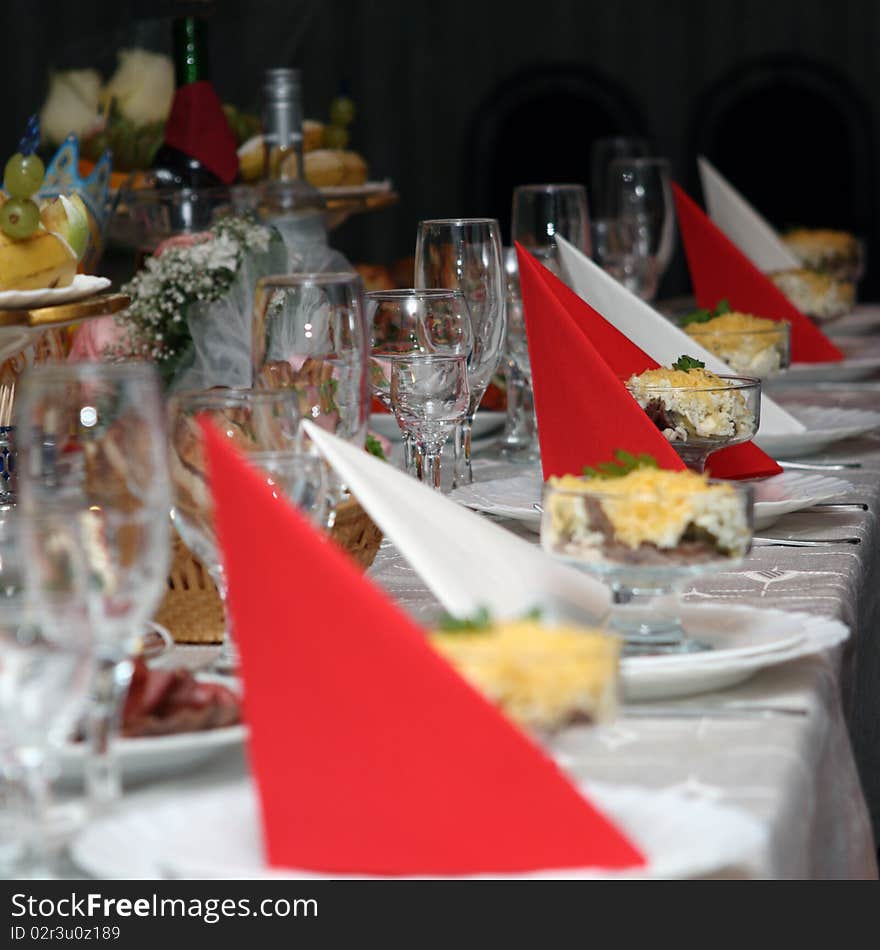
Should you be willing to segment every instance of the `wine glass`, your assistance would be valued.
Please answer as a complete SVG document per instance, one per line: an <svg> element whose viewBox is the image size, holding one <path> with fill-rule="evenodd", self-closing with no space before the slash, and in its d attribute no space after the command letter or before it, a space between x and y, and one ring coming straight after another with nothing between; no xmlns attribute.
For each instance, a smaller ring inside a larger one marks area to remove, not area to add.
<svg viewBox="0 0 880 950"><path fill-rule="evenodd" d="M301 417L298 394L291 390L214 389L175 394L168 403L171 454L170 462L173 491L173 522L185 544L200 558L212 576L226 611L227 583L217 538L200 419L208 420L263 473L268 484L303 510L319 525L325 522L326 477L323 463L307 445L300 428ZM227 611L225 644L215 665L217 671L234 670L238 664L229 616Z"/></svg>
<svg viewBox="0 0 880 950"><path fill-rule="evenodd" d="M33 878L51 876L51 850L46 827L50 813L53 752L70 740L87 695L93 658L86 596L87 576L76 511L51 511L31 517L7 505L0 512L0 754L7 777L17 781L25 789L26 821L14 824L15 849L24 859L15 876Z"/></svg>
<svg viewBox="0 0 880 950"><path fill-rule="evenodd" d="M464 418L469 406L467 361L465 356L420 355L393 359L391 366L391 404L401 430L410 437L414 445L417 477L439 491L441 487L440 460L444 443L451 432Z"/></svg>
<svg viewBox="0 0 880 950"><path fill-rule="evenodd" d="M601 218L611 215L607 198L608 170L613 160L648 157L652 154L648 141L642 137L622 136L601 137L592 143L590 153L590 197L593 213Z"/></svg>
<svg viewBox="0 0 880 950"><path fill-rule="evenodd" d="M655 297L659 281L658 260L651 251L648 228L634 218L606 218L593 220L592 225L594 255L597 263L627 289L641 298L650 301Z"/></svg>
<svg viewBox="0 0 880 950"><path fill-rule="evenodd" d="M371 329L370 380L373 394L391 412L391 361L404 356L420 354L457 355L470 356L473 348L473 336L467 304L461 291L446 289L402 289L365 293L365 306L368 325ZM411 470L413 464L412 445L408 435L403 433L406 469Z"/></svg>
<svg viewBox="0 0 880 950"><path fill-rule="evenodd" d="M502 356L506 334L505 284L500 227L496 219L483 218L425 220L419 223L415 259L415 284L422 288L458 288L468 304L473 333L473 350L468 361L468 376L470 403L465 418L455 431L455 484L470 484L473 480L471 461L471 433L474 416Z"/></svg>
<svg viewBox="0 0 880 950"><path fill-rule="evenodd" d="M651 253L657 258L658 276L662 277L669 265L674 250L675 218L671 187L669 162L665 158L645 157L617 159L609 164L607 185L608 209L606 217L631 219L638 223L639 227L645 229Z"/></svg>
<svg viewBox="0 0 880 950"><path fill-rule="evenodd" d="M257 282L253 332L253 367L255 388L289 389L297 392L301 416L363 449L365 442L369 408L369 331L364 312L363 283L355 272L307 273L264 277ZM328 488L331 506L336 507L343 499L346 489L330 471Z"/></svg>
<svg viewBox="0 0 880 950"><path fill-rule="evenodd" d="M531 377L531 371L520 286L516 248L504 248L504 260L506 276L506 309L508 321L505 360L507 375L507 415L505 429L501 442L503 455L513 461L528 462L540 458Z"/></svg>
<svg viewBox="0 0 880 950"><path fill-rule="evenodd" d="M590 242L589 219L586 188L578 184L535 184L516 186L513 195L511 232L513 241L519 243L559 277L559 272L556 237L560 235L585 253L590 255Z"/></svg>
<svg viewBox="0 0 880 950"><path fill-rule="evenodd" d="M120 793L120 778L112 747L122 701L132 674L131 655L140 650L140 635L166 589L170 555L170 497L165 430L159 380L154 367L145 363L38 365L25 374L16 409L20 499L24 513L31 518L59 510L78 520L89 578L88 606L96 640L96 662L88 720L89 753L86 766L86 785L92 807L100 810L114 804Z"/></svg>

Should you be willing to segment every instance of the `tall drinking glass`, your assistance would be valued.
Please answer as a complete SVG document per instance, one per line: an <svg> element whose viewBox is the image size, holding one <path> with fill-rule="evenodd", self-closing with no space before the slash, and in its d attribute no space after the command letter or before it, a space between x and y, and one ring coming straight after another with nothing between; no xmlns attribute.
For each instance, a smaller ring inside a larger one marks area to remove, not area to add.
<svg viewBox="0 0 880 950"><path fill-rule="evenodd" d="M426 220L419 223L415 259L415 284L422 288L456 288L461 291L468 305L473 333L473 350L468 361L469 405L465 418L455 431L455 484L470 484L473 480L471 461L471 433L474 416L502 356L506 336L505 283L500 227L497 220L484 218Z"/></svg>
<svg viewBox="0 0 880 950"><path fill-rule="evenodd" d="M466 356L419 355L395 358L391 365L391 405L401 430L409 436L413 443L417 477L439 491L441 487L440 461L444 443L456 425L460 424L468 409L469 397Z"/></svg>
<svg viewBox="0 0 880 950"><path fill-rule="evenodd" d="M366 317L371 330L370 380L372 393L391 412L391 368L394 359L422 354L471 356L473 348L473 335L470 317L464 296L459 290L441 289L411 289L369 292L365 296ZM410 437L405 430L403 434L406 468L412 471L414 459Z"/></svg>
<svg viewBox="0 0 880 950"><path fill-rule="evenodd" d="M635 218L616 218L596 219L592 223L594 258L601 267L634 294L645 300L654 300L658 286L658 260L651 250L650 231Z"/></svg>
<svg viewBox="0 0 880 950"><path fill-rule="evenodd" d="M228 586L216 534L213 502L209 484L200 419L204 418L214 423L220 432L256 466L264 472L268 483L299 507L318 524L326 522L325 499L326 479L323 463L306 445L300 426L301 416L297 392L289 390L214 389L175 394L168 403L173 491L173 521L182 539L203 562L214 580L225 609ZM235 670L237 662L232 626L227 612L223 650L215 666L218 671Z"/></svg>
<svg viewBox="0 0 880 950"><path fill-rule="evenodd" d="M607 217L612 214L607 197L608 169L612 162L618 159L650 157L651 149L647 140L641 137L625 136L612 136L597 139L592 143L590 158L590 199L594 216Z"/></svg>
<svg viewBox="0 0 880 950"><path fill-rule="evenodd" d="M559 275L556 238L560 235L585 253L590 255L590 238L587 194L583 184L537 184L516 186L513 195L511 233L513 242L518 242L553 272Z"/></svg>
<svg viewBox="0 0 880 950"><path fill-rule="evenodd" d="M369 374L370 333L364 311L363 284L357 273L307 273L265 277L257 282L253 331L253 357L254 387L292 390L297 394L300 413L302 417L362 448L365 443L369 410ZM343 500L345 490L334 474L328 473L331 509Z"/></svg>
<svg viewBox="0 0 880 950"><path fill-rule="evenodd" d="M46 828L50 811L53 753L70 740L87 695L92 662L92 640L87 608L87 574L76 512L49 512L31 517L9 506L0 509L0 757L5 775L25 789L25 820L15 822L3 852L13 847L13 857L20 861L14 876L32 878L52 876L52 849Z"/></svg>
<svg viewBox="0 0 880 950"><path fill-rule="evenodd" d="M608 218L623 218L634 222L646 232L651 254L657 259L658 276L662 277L669 265L674 250L675 216L669 162L663 158L648 157L632 159L628 158L615 160L609 165L607 186Z"/></svg>
<svg viewBox="0 0 880 950"><path fill-rule="evenodd" d="M131 655L139 650L139 637L166 589L170 555L170 491L164 417L158 377L153 366L143 363L38 365L25 374L16 408L20 498L24 515L33 518L56 512L78 519L89 577L89 610L96 640L96 663L88 721L89 752L85 780L92 807L103 811L120 795L120 776L112 751L122 699L126 695L132 671Z"/></svg>

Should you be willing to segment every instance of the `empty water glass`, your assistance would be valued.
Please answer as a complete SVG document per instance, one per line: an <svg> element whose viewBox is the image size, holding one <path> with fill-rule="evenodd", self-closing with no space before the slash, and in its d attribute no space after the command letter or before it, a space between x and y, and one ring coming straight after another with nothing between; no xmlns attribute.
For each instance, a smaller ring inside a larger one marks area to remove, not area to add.
<svg viewBox="0 0 880 950"><path fill-rule="evenodd" d="M657 259L658 277L662 277L669 265L674 250L675 218L669 163L665 158L628 158L615 160L609 165L607 186L608 206L607 217L635 220L647 235L651 252Z"/></svg>
<svg viewBox="0 0 880 950"><path fill-rule="evenodd" d="M609 166L614 161L620 159L648 157L651 153L650 145L646 139L638 137L620 135L600 138L593 142L590 152L590 200L592 212L596 217L606 217L613 213L609 207L607 192Z"/></svg>
<svg viewBox="0 0 880 950"><path fill-rule="evenodd" d="M519 243L549 269L559 275L556 236L561 236L585 253L590 254L589 219L586 188L578 184L533 184L515 187L513 195L511 233L513 241Z"/></svg>
<svg viewBox="0 0 880 950"><path fill-rule="evenodd" d="M635 218L596 219L592 223L594 260L607 272L630 291L645 300L652 300L656 294L659 280L659 270L657 258L651 252L648 228Z"/></svg>
<svg viewBox="0 0 880 950"><path fill-rule="evenodd" d="M468 411L470 397L466 358L462 356L444 356L422 355L395 359L391 367L391 396L392 408L401 431L410 437L414 446L417 477L437 490L441 487L440 463L443 446L450 433L462 422Z"/></svg>
<svg viewBox="0 0 880 950"><path fill-rule="evenodd" d="M470 404L464 420L456 429L455 480L457 484L470 484L473 480L471 465L471 432L474 416L502 356L506 334L505 286L499 223L496 219L469 218L427 220L419 223L415 259L415 282L421 288L457 288L463 293L470 313L474 344L468 363L468 381L470 392Z"/></svg>

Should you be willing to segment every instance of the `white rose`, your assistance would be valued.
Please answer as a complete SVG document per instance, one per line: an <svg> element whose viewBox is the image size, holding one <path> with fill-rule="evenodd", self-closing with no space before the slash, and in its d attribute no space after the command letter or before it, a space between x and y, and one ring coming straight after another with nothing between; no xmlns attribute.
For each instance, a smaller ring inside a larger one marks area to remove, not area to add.
<svg viewBox="0 0 880 950"><path fill-rule="evenodd" d="M55 144L60 144L71 131L81 137L96 123L101 83L101 76L97 71L89 69L53 73L50 78L50 88L40 114L41 129L43 138Z"/></svg>
<svg viewBox="0 0 880 950"><path fill-rule="evenodd" d="M118 55L118 67L104 89L104 98L115 98L121 113L137 126L167 119L175 89L174 68L171 59L164 55L141 49L121 50Z"/></svg>

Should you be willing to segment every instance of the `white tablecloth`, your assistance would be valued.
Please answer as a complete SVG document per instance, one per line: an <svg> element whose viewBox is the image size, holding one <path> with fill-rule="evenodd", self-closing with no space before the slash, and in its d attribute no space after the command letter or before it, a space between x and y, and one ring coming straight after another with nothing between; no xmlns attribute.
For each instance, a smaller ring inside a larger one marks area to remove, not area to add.
<svg viewBox="0 0 880 950"><path fill-rule="evenodd" d="M757 714L736 718L633 718L625 710L617 723L603 730L570 729L558 737L553 750L574 776L649 788L684 787L693 793L739 807L757 818L767 832L763 845L740 866L726 869L723 876L783 878L844 878L877 877L876 852L868 810L860 784L847 727L851 732L868 798L880 823L880 547L877 518L880 507L880 439L873 437L843 443L824 459L858 459L864 467L845 474L855 487L850 500L869 503L867 514L794 514L763 533L781 537L859 534L864 541L857 547L838 546L820 549L758 548L739 570L703 579L688 593L689 598L752 604L809 611L839 617L852 627L853 636L845 648L764 671L736 689L680 703L684 707L736 699L759 706L776 705L803 711L803 715ZM430 618L439 608L421 581L386 542L369 574L418 618ZM150 789L150 797L178 788L208 786L242 773L243 763L239 753L230 753L192 774ZM806 395L810 402L871 407L880 403L880 387L862 386L845 390L787 394L786 400ZM495 477L512 469L492 460L492 450L483 447L477 467L478 477ZM768 569L783 573L771 581L754 573Z"/></svg>

